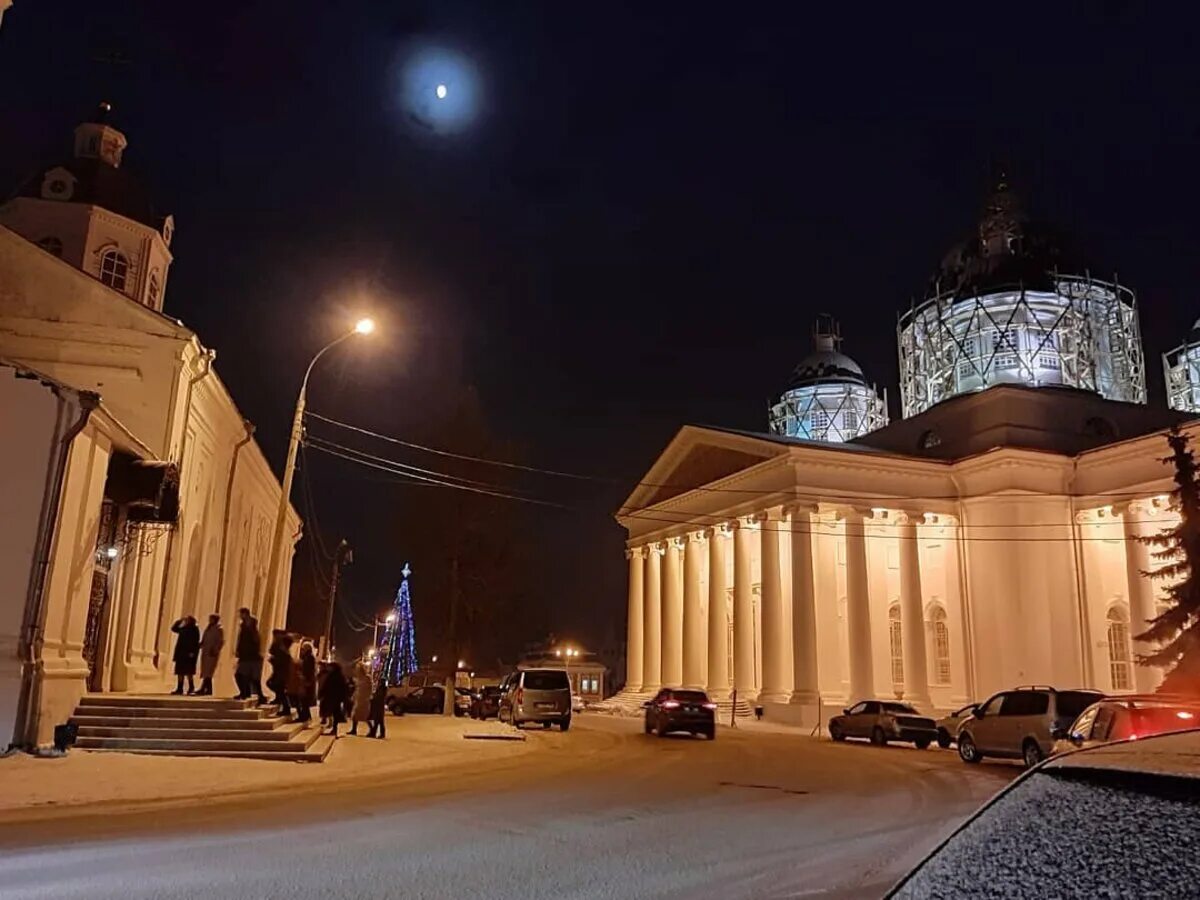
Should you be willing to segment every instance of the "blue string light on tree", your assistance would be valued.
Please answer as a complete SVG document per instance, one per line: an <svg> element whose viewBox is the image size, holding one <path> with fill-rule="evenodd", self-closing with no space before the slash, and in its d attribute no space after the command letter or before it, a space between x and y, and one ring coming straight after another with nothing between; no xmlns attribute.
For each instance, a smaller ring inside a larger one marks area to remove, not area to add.
<svg viewBox="0 0 1200 900"><path fill-rule="evenodd" d="M414 673L419 669L415 643L415 631L411 603L409 581L411 569L407 562L402 570L403 579L397 594L389 624L385 633L384 644L383 680L386 685L398 685L406 675Z"/></svg>

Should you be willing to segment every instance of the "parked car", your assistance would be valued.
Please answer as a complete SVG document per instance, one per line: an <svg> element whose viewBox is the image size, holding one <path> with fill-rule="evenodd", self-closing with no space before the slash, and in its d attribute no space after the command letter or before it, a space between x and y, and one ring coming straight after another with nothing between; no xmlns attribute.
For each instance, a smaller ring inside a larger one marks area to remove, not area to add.
<svg viewBox="0 0 1200 900"><path fill-rule="evenodd" d="M403 677L400 684L389 686L387 690L387 696L389 700L403 698L423 687L432 686L439 686L443 683L438 680L436 676L425 673L413 673Z"/></svg>
<svg viewBox="0 0 1200 900"><path fill-rule="evenodd" d="M1101 693L1093 690L1058 690L1052 687L1035 685L1022 687L999 693L977 706L972 714L960 726L957 743L960 757L967 763L977 763L986 757L1020 759L1030 768L1052 753L1055 734L1064 733L1086 707L1104 698Z"/></svg>
<svg viewBox="0 0 1200 900"><path fill-rule="evenodd" d="M671 732L687 731L693 735L703 735L709 740L715 739L716 733L715 719L717 704L711 701L704 691L663 688L652 700L645 703L645 719L644 730L646 734L654 733L661 738Z"/></svg>
<svg viewBox="0 0 1200 900"><path fill-rule="evenodd" d="M500 702L498 718L519 728L524 724L531 722L539 723L547 728L556 723L563 732L569 729L572 715L570 682L565 671L558 669L530 669L514 673L508 680Z"/></svg>
<svg viewBox="0 0 1200 900"><path fill-rule="evenodd" d="M502 691L501 686L485 686L474 694L470 708L470 714L472 718L485 720L497 716L499 711L499 704Z"/></svg>
<svg viewBox="0 0 1200 900"><path fill-rule="evenodd" d="M443 713L445 692L441 685L427 685L416 689L400 697L388 697L388 707L393 712L398 714L413 713Z"/></svg>
<svg viewBox="0 0 1200 900"><path fill-rule="evenodd" d="M455 690L455 701L454 716L464 716L469 715L473 700L473 695L470 689L458 686Z"/></svg>
<svg viewBox="0 0 1200 900"><path fill-rule="evenodd" d="M937 720L937 744L944 749L949 748L957 739L958 730L964 720L974 712L977 704L971 703Z"/></svg>
<svg viewBox="0 0 1200 900"><path fill-rule="evenodd" d="M887 895L896 900L944 900L963 897L977 898L1052 897L1062 900L1090 900L1097 897L1195 897L1200 880L1200 855L1194 853L1197 813L1200 808L1200 778L1196 777L1196 759L1200 757L1200 730L1156 736L1131 743L1109 744L1063 754L1034 767L1001 791L911 871Z"/></svg>
<svg viewBox="0 0 1200 900"><path fill-rule="evenodd" d="M1124 740L1136 740L1159 734L1189 730L1200 726L1200 699L1162 695L1131 696L1108 697L1086 708L1066 732L1058 735L1053 748L1054 754Z"/></svg>
<svg viewBox="0 0 1200 900"><path fill-rule="evenodd" d="M872 700L860 702L844 710L842 715L831 718L828 726L831 738L835 741L842 741L849 737L870 739L871 743L882 746L890 741L911 742L919 749L926 749L937 737L936 723L933 719L922 715L910 705L901 702Z"/></svg>

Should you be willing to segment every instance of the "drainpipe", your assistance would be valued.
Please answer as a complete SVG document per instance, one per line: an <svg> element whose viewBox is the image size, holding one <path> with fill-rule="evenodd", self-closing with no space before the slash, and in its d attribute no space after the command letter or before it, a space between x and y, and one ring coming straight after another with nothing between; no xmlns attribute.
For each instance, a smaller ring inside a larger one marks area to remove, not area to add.
<svg viewBox="0 0 1200 900"><path fill-rule="evenodd" d="M1079 513L1075 491L1078 468L1078 458L1074 458L1068 491L1072 552L1075 571L1074 586L1079 628L1080 650L1081 684L1086 687L1095 684L1095 678L1088 596L1084 551L1082 541L1082 529L1077 517Z"/></svg>
<svg viewBox="0 0 1200 900"><path fill-rule="evenodd" d="M36 740L33 730L34 711L37 706L34 676L42 643L46 612L45 593L49 566L60 520L59 512L62 490L72 443L86 426L92 413L101 404L99 395L92 392L78 392L79 418L64 434L59 443L61 448L52 470L47 475L48 489L38 525L37 552L37 570L27 593L18 654L22 661L22 674L15 726L11 745L31 746ZM67 401L58 387L51 387L62 405Z"/></svg>
<svg viewBox="0 0 1200 900"><path fill-rule="evenodd" d="M195 385L211 373L216 350L204 349L201 356L203 370L190 378L187 387L187 398L185 403L184 424L178 456L180 468L180 483L179 526L171 531L167 551L167 558L164 566L160 606L155 636L155 645L154 666L158 667L160 650L159 643L162 638L163 617L168 587L178 555L179 533L182 524L184 501L183 491L184 479L183 467L188 436L186 422L190 415Z"/></svg>
<svg viewBox="0 0 1200 900"><path fill-rule="evenodd" d="M214 612L220 615L222 607L226 560L226 550L231 517L231 503L235 480L236 471L241 449L251 441L257 427L248 420L243 419L243 425L245 432L244 437L237 443L234 449L231 467L227 483L224 514L224 523L219 561L218 578Z"/></svg>

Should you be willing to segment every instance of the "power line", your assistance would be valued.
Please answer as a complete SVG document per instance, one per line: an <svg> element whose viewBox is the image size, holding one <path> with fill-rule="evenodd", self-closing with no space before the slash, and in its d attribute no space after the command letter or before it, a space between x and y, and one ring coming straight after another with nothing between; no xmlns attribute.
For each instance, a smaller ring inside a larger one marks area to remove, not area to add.
<svg viewBox="0 0 1200 900"><path fill-rule="evenodd" d="M315 436L307 436L306 442L311 441L318 450L323 445L353 453L373 461L386 463L399 469L418 474L455 481L466 485L485 488L496 488L496 485L455 475L414 466L387 458L381 457L322 438Z"/></svg>

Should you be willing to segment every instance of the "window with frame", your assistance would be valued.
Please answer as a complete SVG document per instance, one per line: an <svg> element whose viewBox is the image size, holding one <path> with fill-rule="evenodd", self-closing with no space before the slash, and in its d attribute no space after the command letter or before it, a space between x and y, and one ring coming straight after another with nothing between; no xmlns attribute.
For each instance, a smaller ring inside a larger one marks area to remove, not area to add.
<svg viewBox="0 0 1200 900"><path fill-rule="evenodd" d="M1002 694L994 697L983 707L983 712L985 716L993 716L998 714L1005 699L1007 695Z"/></svg>
<svg viewBox="0 0 1200 900"><path fill-rule="evenodd" d="M149 277L148 290L148 298L153 305L158 305L161 289L157 271L152 271Z"/></svg>
<svg viewBox="0 0 1200 900"><path fill-rule="evenodd" d="M902 687L904 683L903 646L901 615L899 605L892 605L889 609L888 615L889 623L889 640L891 664L891 674L893 686Z"/></svg>
<svg viewBox="0 0 1200 900"><path fill-rule="evenodd" d="M946 611L940 607L935 607L931 613L935 659L935 674L936 684L945 685L951 684L950 643Z"/></svg>
<svg viewBox="0 0 1200 900"><path fill-rule="evenodd" d="M843 428L848 434L852 434L856 432L858 427L858 417L856 411L852 410L847 410L843 415Z"/></svg>
<svg viewBox="0 0 1200 900"><path fill-rule="evenodd" d="M812 413L811 420L813 429L827 429L830 423L830 418L828 413L823 410L817 410Z"/></svg>
<svg viewBox="0 0 1200 900"><path fill-rule="evenodd" d="M1122 608L1114 606L1107 613L1107 636L1110 670L1110 679L1113 690L1123 691L1132 689L1132 666L1128 617Z"/></svg>
<svg viewBox="0 0 1200 900"><path fill-rule="evenodd" d="M58 237L52 236L47 236L38 241L37 244L41 249L58 257L62 257L63 247L63 243Z"/></svg>
<svg viewBox="0 0 1200 900"><path fill-rule="evenodd" d="M104 252L101 258L100 277L101 282L119 291L125 291L128 280L129 266L128 259L117 249L109 249Z"/></svg>

